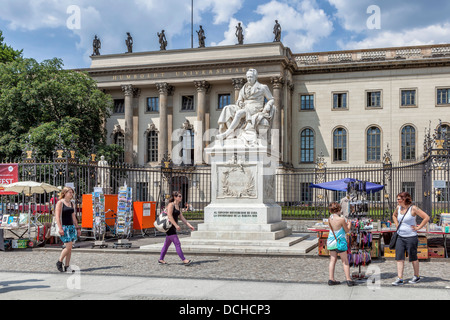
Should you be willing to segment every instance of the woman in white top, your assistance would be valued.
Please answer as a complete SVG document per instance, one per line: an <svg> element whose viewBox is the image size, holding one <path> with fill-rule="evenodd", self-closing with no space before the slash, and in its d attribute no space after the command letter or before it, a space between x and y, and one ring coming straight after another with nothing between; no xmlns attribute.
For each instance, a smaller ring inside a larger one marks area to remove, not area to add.
<svg viewBox="0 0 450 320"><path fill-rule="evenodd" d="M417 231L423 228L428 222L430 218L427 213L426 213L416 206L412 205L411 195L405 191L397 195L397 199L398 205L393 214L393 220L396 226L397 226L401 223L400 227L397 232L398 236L395 249L396 253L395 259L397 263L398 279L391 284L396 286L404 284L403 278L403 274L405 258L405 251L407 251L409 256L409 261L412 263L414 271L414 277L408 282L413 284L418 283L421 279L419 275L419 262L417 256L418 240ZM419 226L417 227L416 218L418 216L423 219Z"/></svg>

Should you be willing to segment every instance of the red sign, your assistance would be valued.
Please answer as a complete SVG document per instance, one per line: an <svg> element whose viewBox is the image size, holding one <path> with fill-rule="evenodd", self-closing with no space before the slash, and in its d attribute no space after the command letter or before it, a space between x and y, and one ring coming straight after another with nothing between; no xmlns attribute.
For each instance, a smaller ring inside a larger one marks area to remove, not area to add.
<svg viewBox="0 0 450 320"><path fill-rule="evenodd" d="M3 186L11 184L19 181L18 178L18 164L0 164L0 185L4 185ZM18 193L12 192L5 192L3 187L0 187L0 195L14 195Z"/></svg>

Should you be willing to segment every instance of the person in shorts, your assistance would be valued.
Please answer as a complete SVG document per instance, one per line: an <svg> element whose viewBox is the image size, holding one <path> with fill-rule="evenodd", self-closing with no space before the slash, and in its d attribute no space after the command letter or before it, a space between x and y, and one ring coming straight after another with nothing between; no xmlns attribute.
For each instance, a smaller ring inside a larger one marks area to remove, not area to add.
<svg viewBox="0 0 450 320"><path fill-rule="evenodd" d="M338 202L334 202L329 205L330 216L328 220L328 223L330 227L330 230L327 241L327 249L330 255L329 272L329 279L328 284L329 286L340 284L340 282L335 280L334 273L338 255L340 256L343 266L348 286L353 286L354 283L350 275L350 269L348 259L347 251L342 251L337 249L337 240L340 239L346 242L346 235L350 230L351 226L351 222L346 220L342 215L341 206ZM334 232L333 234L332 229Z"/></svg>
<svg viewBox="0 0 450 320"><path fill-rule="evenodd" d="M414 276L408 283L413 284L420 282L421 279L419 273L419 263L417 255L418 247L418 239L417 230L424 228L430 219L427 213L426 213L416 206L412 205L412 200L411 195L407 192L402 192L397 195L397 201L398 205L393 214L393 221L397 227L401 221L400 227L397 232L398 236L395 249L395 258L397 265L398 279L391 284L395 286L404 285L403 274L405 258L405 252L408 252L409 260L412 263L414 271ZM416 218L418 216L423 219L419 226L417 225Z"/></svg>

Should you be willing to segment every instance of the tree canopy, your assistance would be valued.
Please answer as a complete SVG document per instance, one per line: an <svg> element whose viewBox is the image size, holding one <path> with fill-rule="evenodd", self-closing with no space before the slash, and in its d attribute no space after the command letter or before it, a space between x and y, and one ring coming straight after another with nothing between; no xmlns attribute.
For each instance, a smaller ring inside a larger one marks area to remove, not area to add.
<svg viewBox="0 0 450 320"><path fill-rule="evenodd" d="M14 159L21 156L26 144L30 144L38 155L51 157L60 137L66 147L74 145L80 157L87 157L95 146L98 151L103 150L111 156L111 152L105 144L106 133L103 122L109 117L112 105L111 97L99 90L95 81L86 73L73 70L64 70L62 60L56 58L39 63L33 59L25 59L21 57L21 52L14 50L2 44L0 57L11 57L0 63L0 158L7 158ZM7 51L11 50L16 53L2 54L4 46Z"/></svg>
<svg viewBox="0 0 450 320"><path fill-rule="evenodd" d="M8 46L4 43L3 44L4 39L2 31L0 29L0 63L12 62L18 58L22 57L22 51L24 50L14 50L12 47Z"/></svg>

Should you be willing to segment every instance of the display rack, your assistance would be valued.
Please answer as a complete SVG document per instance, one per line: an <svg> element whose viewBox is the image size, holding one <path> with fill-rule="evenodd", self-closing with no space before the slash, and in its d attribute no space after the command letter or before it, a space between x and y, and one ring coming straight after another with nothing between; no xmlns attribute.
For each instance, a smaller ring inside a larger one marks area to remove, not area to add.
<svg viewBox="0 0 450 320"><path fill-rule="evenodd" d="M93 232L95 240L93 247L98 246L102 248L107 246L104 240L106 232L105 211L105 198L103 192L98 191L94 191L92 194L93 216Z"/></svg>
<svg viewBox="0 0 450 320"><path fill-rule="evenodd" d="M133 211L132 192L132 188L125 186L119 188L118 197L117 215L116 226L116 235L120 238L118 242L114 244L114 248L121 247L131 248L131 243L123 239L127 239L131 237L133 230Z"/></svg>

